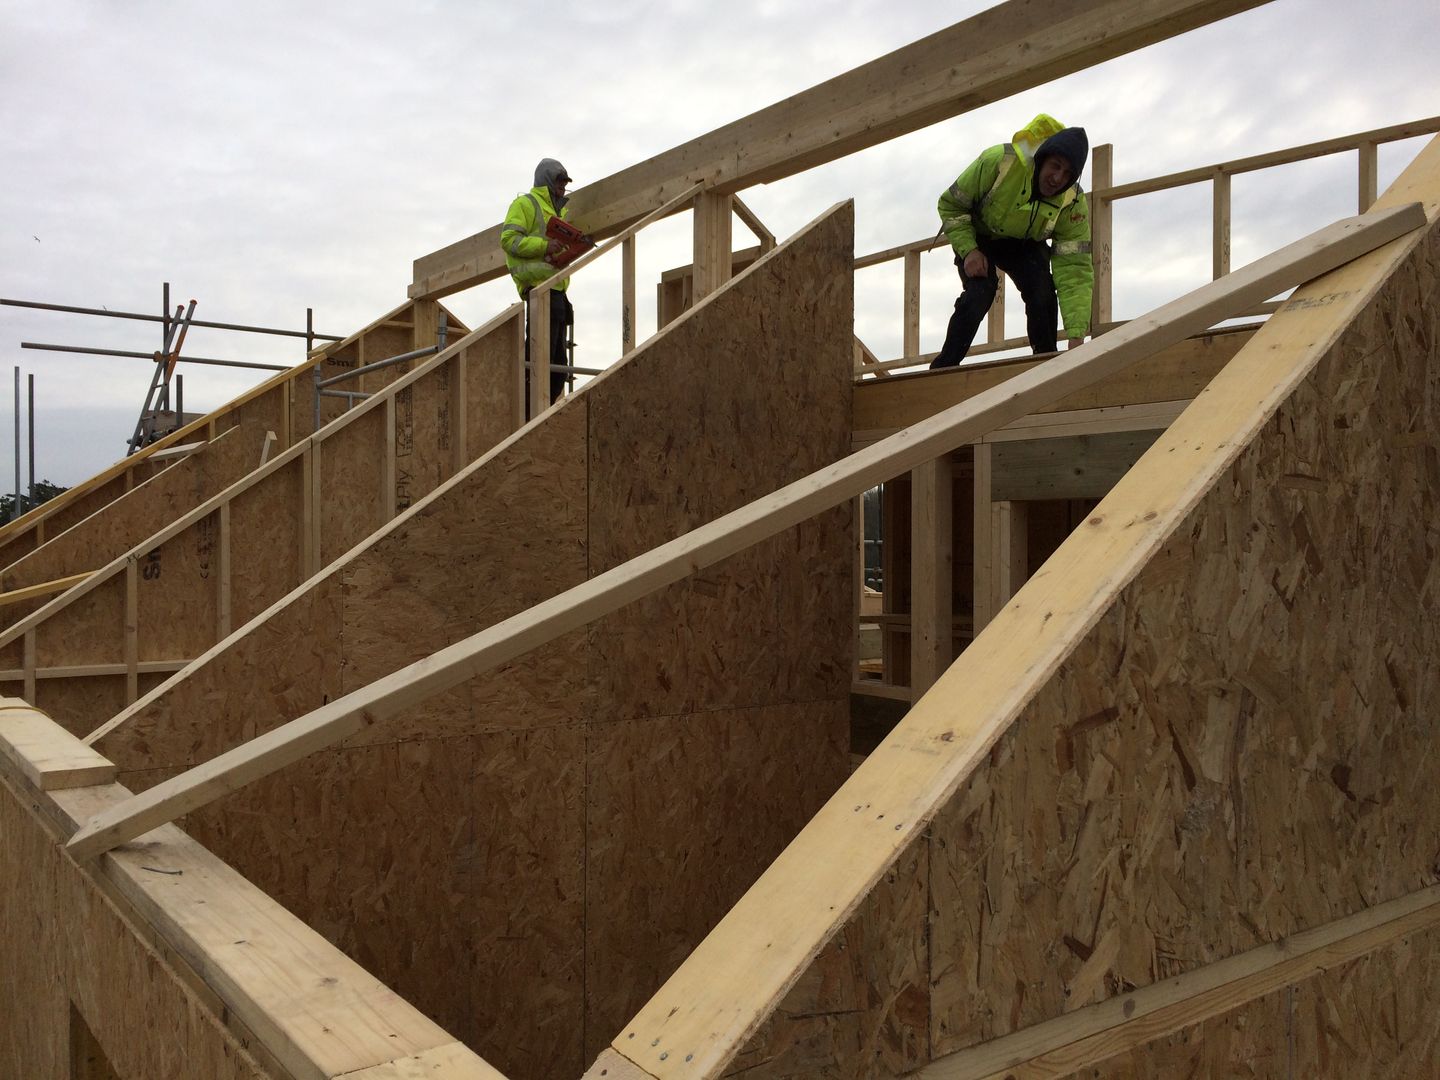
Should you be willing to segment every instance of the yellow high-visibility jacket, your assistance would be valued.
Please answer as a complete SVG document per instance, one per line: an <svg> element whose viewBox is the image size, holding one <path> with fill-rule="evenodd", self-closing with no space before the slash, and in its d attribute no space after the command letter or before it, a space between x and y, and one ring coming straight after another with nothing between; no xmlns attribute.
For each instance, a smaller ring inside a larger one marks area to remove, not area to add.
<svg viewBox="0 0 1440 1080"><path fill-rule="evenodd" d="M543 259L549 243L545 233L549 218L556 216L548 186L540 185L518 196L511 204L502 227L500 241L508 269L519 293L523 295L527 290L552 276L557 270ZM553 287L562 291L569 286L567 277ZM559 211L558 216L567 221L568 206Z"/></svg>
<svg viewBox="0 0 1440 1080"><path fill-rule="evenodd" d="M942 229L960 259L977 247L980 236L1053 241L1051 267L1067 338L1081 338L1089 334L1093 285L1090 221L1087 199L1077 182L1047 201L1035 189L1035 164L1022 148L1009 143L990 147L975 160L939 198L938 208Z"/></svg>

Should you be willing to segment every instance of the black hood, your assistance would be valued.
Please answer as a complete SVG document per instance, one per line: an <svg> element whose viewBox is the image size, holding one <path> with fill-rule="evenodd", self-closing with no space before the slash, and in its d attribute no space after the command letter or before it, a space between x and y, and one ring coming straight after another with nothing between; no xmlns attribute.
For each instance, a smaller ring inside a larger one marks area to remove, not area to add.
<svg viewBox="0 0 1440 1080"><path fill-rule="evenodd" d="M1053 155L1060 156L1069 161L1074 177L1074 181L1078 181L1087 162L1089 146L1088 137L1084 129L1079 127L1071 127L1063 129L1045 140L1036 151L1034 162L1036 174L1046 158Z"/></svg>

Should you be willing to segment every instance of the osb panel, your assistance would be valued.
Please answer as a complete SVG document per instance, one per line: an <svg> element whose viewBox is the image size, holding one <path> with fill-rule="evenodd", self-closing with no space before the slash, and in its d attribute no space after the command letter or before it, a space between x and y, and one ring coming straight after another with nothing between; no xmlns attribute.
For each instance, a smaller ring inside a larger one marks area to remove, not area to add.
<svg viewBox="0 0 1440 1080"><path fill-rule="evenodd" d="M22 806L9 785L0 782L0 926L0 1014L0 1075L28 1080L71 1080L69 1037L72 1000L116 1073L124 1078L201 1076L215 1080L264 1080L269 1076L180 981L167 963L137 937L134 929L58 849L32 810Z"/></svg>
<svg viewBox="0 0 1440 1080"><path fill-rule="evenodd" d="M922 838L906 850L866 899L857 915L830 941L725 1073L760 1080L796 1077L860 1080L901 1075L929 1061L929 1001L926 914L929 878L929 846Z"/></svg>
<svg viewBox="0 0 1440 1080"><path fill-rule="evenodd" d="M138 633L137 644L141 660L188 660L198 655L216 640L220 559L218 543L219 515L213 512L162 546L147 553L138 563L137 590ZM113 647L112 661L123 660L123 646L118 634Z"/></svg>
<svg viewBox="0 0 1440 1080"><path fill-rule="evenodd" d="M1210 1077L1343 1078L1347 1080L1408 1080L1434 1076L1440 1057L1440 1024L1436 1024L1434 1004L1440 994L1440 935L1432 930L1389 946L1304 981L1070 1075L1067 1080L1164 1080L1179 1076Z"/></svg>
<svg viewBox="0 0 1440 1080"><path fill-rule="evenodd" d="M935 1051L951 1051L1371 906L1436 881L1440 807L1428 762L1440 640L1434 610L1440 530L1440 361L1433 304L1438 239L1433 236L1403 266L1094 628L935 823L933 950L946 961L934 974Z"/></svg>
<svg viewBox="0 0 1440 1080"><path fill-rule="evenodd" d="M338 571L344 599L345 684L347 692L583 582L586 568L585 503L585 400L572 400L496 458L362 552ZM357 743L579 721L585 696L584 631L577 631L357 736Z"/></svg>
<svg viewBox="0 0 1440 1080"><path fill-rule="evenodd" d="M99 751L126 770L196 764L325 703L339 694L341 657L339 635L315 629L339 624L338 587L326 580L303 594L201 668L194 677L178 680L163 694L96 745Z"/></svg>
<svg viewBox="0 0 1440 1080"><path fill-rule="evenodd" d="M82 738L114 716L126 705L126 679L124 675L51 678L37 680L35 705L72 733Z"/></svg>
<svg viewBox="0 0 1440 1080"><path fill-rule="evenodd" d="M852 209L848 204L792 242L785 251L707 301L696 317L677 323L587 390L591 406L590 487L591 573L600 573L848 454L853 322ZM774 701L777 685L814 697L844 694L849 674L833 649L840 620L849 622L850 522L840 515L826 515L827 530L774 538L596 623L593 636L599 715L615 718L745 706ZM808 598L782 595L781 580L796 573L786 550L825 575ZM801 645L813 625L820 629L814 651ZM783 615L805 618L793 628L781 624Z"/></svg>
<svg viewBox="0 0 1440 1080"><path fill-rule="evenodd" d="M263 441L265 431L274 431L281 444L275 450L282 450L288 447L284 426L286 397L291 394L292 383L305 381L311 377L307 372L294 375L254 398L242 404L224 416L221 426L234 425L247 425L255 428ZM255 461L258 462L258 446Z"/></svg>
<svg viewBox="0 0 1440 1080"><path fill-rule="evenodd" d="M121 571L73 602L36 627L36 653L38 665L43 667L116 662L120 661L125 612L125 573Z"/></svg>
<svg viewBox="0 0 1440 1080"><path fill-rule="evenodd" d="M76 499L62 508L51 511L44 519L44 537L54 538L114 500L122 496L129 488L125 476L121 474ZM0 556L8 566L20 555L13 554L8 543L0 551ZM33 525L23 535L30 538L24 547L26 551L35 550Z"/></svg>
<svg viewBox="0 0 1440 1080"><path fill-rule="evenodd" d="M256 467L263 433L254 428L235 428L223 434L205 448L187 456L145 484L125 494L7 569L2 577L5 590L54 580L73 574L100 569ZM10 615L8 607L0 611Z"/></svg>
<svg viewBox="0 0 1440 1080"><path fill-rule="evenodd" d="M306 472L300 456L231 501L231 588L232 628L238 628L265 609L303 580L302 508Z"/></svg>
<svg viewBox="0 0 1440 1080"><path fill-rule="evenodd" d="M386 432L385 409L382 403L319 443L321 503L316 510L320 518L321 565L325 565L349 550L388 520L388 506L383 488ZM298 504L292 512L298 517L300 508Z"/></svg>
<svg viewBox="0 0 1440 1080"><path fill-rule="evenodd" d="M580 1074L584 737L578 725L554 729L325 751L191 816L187 828L196 837L370 971L381 973L396 992L516 1080ZM317 835L336 839L317 846Z"/></svg>
<svg viewBox="0 0 1440 1080"><path fill-rule="evenodd" d="M451 407L451 362L446 362L395 394L396 427L395 432L395 504L398 511L406 510L435 488L451 473L453 462Z"/></svg>
<svg viewBox="0 0 1440 1080"><path fill-rule="evenodd" d="M518 314L494 332L465 349L466 460L475 460L514 431L514 403L518 390L517 358L523 350L524 315Z"/></svg>
<svg viewBox="0 0 1440 1080"><path fill-rule="evenodd" d="M587 855L587 986L586 1060L593 1060L843 781L848 772L848 700L699 713L680 717L642 718L591 726Z"/></svg>
<svg viewBox="0 0 1440 1080"><path fill-rule="evenodd" d="M412 351L413 328L407 322L405 326L383 324L365 332L360 339L360 367L371 364ZM336 389L357 390L367 393L372 393L402 377L426 358L419 361L413 360L359 376L356 380L340 384Z"/></svg>

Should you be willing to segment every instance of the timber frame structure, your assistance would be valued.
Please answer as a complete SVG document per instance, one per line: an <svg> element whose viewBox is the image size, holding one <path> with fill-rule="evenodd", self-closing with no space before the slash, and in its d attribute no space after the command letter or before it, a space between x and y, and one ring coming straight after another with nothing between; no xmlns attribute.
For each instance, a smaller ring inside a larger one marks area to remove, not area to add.
<svg viewBox="0 0 1440 1080"><path fill-rule="evenodd" d="M1440 137L1379 193L1376 146L1440 130L1439 117L1117 187L1108 146L1095 153L1096 338L1062 355L919 373L919 240L856 258L849 202L777 239L737 193L1250 7L1261 0L1012 1L574 193L575 218L606 242L566 272L622 251L622 358L557 405L527 398L523 329L548 323L548 284L470 331L439 300L504 271L493 229L416 260L410 297L368 326L0 531L0 1078L100 1080L549 1080L1264 1076L1417 1077L1440 1061L1440 787L1432 777L1440 671ZM1116 323L1110 300L1112 210L1123 197L1197 181L1214 190L1214 281L1140 318ZM1235 271L1230 268L1230 176L1338 151L1359 153L1357 214ZM658 282L659 330L642 343L634 332L636 237L652 220L693 210L695 259ZM895 261L904 270L904 355L883 362L853 334L855 270ZM883 595L865 591L862 495L883 485ZM356 408L313 397L324 378L432 346L434 354L358 376ZM732 217L757 234L755 249L733 250ZM996 317L981 351L1011 348Z"/></svg>

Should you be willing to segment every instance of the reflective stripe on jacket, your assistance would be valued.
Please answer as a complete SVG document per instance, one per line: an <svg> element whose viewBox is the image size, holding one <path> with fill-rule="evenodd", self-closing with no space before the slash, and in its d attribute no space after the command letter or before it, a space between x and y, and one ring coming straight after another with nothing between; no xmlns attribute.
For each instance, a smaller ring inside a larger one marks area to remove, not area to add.
<svg viewBox="0 0 1440 1080"><path fill-rule="evenodd" d="M1048 201L1034 192L1035 165L1023 149L1007 144L987 148L938 199L942 229L957 255L962 258L978 246L978 237L1002 237L1053 242L1051 266L1067 337L1083 337L1089 334L1093 285L1089 204L1078 182Z"/></svg>
<svg viewBox="0 0 1440 1080"><path fill-rule="evenodd" d="M544 232L550 218L556 216L548 187L540 186L516 197L510 206L501 230L500 243L506 259L506 264L518 291L523 295L527 289L546 280L556 272L556 268L544 261L549 242ZM562 291L569 286L567 277L553 287ZM557 215L566 220L567 207Z"/></svg>

